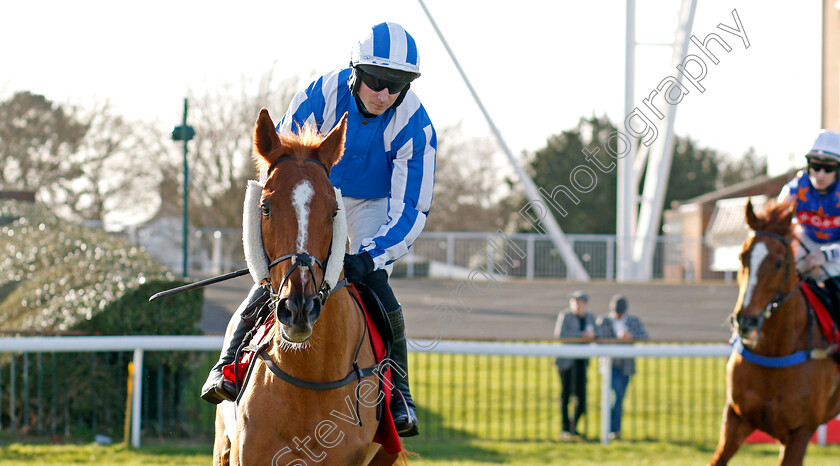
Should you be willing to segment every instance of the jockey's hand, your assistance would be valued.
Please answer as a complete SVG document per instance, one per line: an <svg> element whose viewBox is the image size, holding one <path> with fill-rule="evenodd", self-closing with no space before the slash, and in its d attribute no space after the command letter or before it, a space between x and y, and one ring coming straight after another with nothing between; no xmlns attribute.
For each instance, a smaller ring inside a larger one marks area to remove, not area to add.
<svg viewBox="0 0 840 466"><path fill-rule="evenodd" d="M345 279L352 284L359 283L363 278L374 270L373 259L367 251L362 251L364 252L355 255L345 254L344 261L344 269Z"/></svg>
<svg viewBox="0 0 840 466"><path fill-rule="evenodd" d="M803 261L809 269L812 269L824 265L826 262L826 256L821 250L817 250L810 253L804 257Z"/></svg>

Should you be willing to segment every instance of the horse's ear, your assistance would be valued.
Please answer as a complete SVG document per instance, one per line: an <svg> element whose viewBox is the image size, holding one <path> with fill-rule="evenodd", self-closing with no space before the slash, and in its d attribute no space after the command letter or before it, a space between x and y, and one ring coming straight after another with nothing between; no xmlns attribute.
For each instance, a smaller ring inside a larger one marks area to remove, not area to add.
<svg viewBox="0 0 840 466"><path fill-rule="evenodd" d="M345 141L347 113L346 111L338 123L330 132L321 143L319 149L319 159L328 167L332 167L339 161L343 154Z"/></svg>
<svg viewBox="0 0 840 466"><path fill-rule="evenodd" d="M271 153L272 150L280 146L280 140L276 132L275 126L266 108L262 108L257 119L254 132L254 153L264 157Z"/></svg>
<svg viewBox="0 0 840 466"><path fill-rule="evenodd" d="M757 217L754 211L754 209L750 198L746 205L745 213L745 217L747 225L752 229L755 230L757 225Z"/></svg>
<svg viewBox="0 0 840 466"><path fill-rule="evenodd" d="M781 222L787 225L791 223L794 215L795 209L795 203L789 199L783 202L784 206L784 213L781 218Z"/></svg>

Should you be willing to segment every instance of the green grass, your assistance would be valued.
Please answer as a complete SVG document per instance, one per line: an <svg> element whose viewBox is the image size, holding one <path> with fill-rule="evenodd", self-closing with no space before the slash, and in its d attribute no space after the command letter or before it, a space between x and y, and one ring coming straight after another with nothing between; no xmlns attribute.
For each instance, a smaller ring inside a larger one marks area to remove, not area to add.
<svg viewBox="0 0 840 466"><path fill-rule="evenodd" d="M657 465L682 466L707 464L711 459L714 451L712 447L676 443L617 441L605 446L593 441L561 442L548 441L538 442L521 442L467 441L463 442L431 441L421 439L407 442L407 449L420 454L411 463L421 465L477 465L500 464L531 465ZM779 450L777 445L749 445L742 448L729 464L734 465L767 465L776 464ZM837 465L840 446L822 447L811 445L808 450L807 465Z"/></svg>
<svg viewBox="0 0 840 466"><path fill-rule="evenodd" d="M558 374L552 358L532 357L485 356L412 353L410 357L412 393L419 404L418 413L426 435L438 438L474 438L492 440L558 440L560 431L559 398L560 387ZM721 358L638 358L638 375L633 377L625 399L622 434L628 439L680 442L702 442L714 444L718 438L722 407L725 399L725 360ZM587 412L577 429L594 439L600 436L601 377L597 359L592 359L588 369Z"/></svg>
<svg viewBox="0 0 840 466"><path fill-rule="evenodd" d="M421 438L408 439L407 448L420 455L412 459L412 464L441 466L448 465L486 465L499 464L532 465L671 465L676 466L706 464L711 458L713 451L711 447L688 444L653 442L616 441L607 446L591 441L563 442L463 441L429 440ZM4 465L135 465L140 466L160 464L173 465L206 465L212 462L211 445L148 445L136 450L121 445L101 446L94 444L66 445L16 444L0 447L0 462ZM730 464L737 465L775 464L778 456L778 445L749 445L742 448ZM807 464L811 466L836 465L840 454L840 446L821 447L812 445L808 449Z"/></svg>
<svg viewBox="0 0 840 466"><path fill-rule="evenodd" d="M4 465L147 465L207 465L212 463L212 445L149 445L136 450L128 447L123 444L103 446L94 443L57 445L47 444L26 444L14 443L0 448L0 461Z"/></svg>

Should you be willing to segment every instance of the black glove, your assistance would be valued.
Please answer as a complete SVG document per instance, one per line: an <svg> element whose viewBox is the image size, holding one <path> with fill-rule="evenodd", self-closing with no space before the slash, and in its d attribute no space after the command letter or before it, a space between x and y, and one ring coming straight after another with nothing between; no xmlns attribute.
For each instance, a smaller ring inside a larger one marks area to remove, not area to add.
<svg viewBox="0 0 840 466"><path fill-rule="evenodd" d="M345 279L352 284L359 283L363 278L374 270L373 259L367 251L362 251L364 252L355 255L345 254L344 263L344 269Z"/></svg>

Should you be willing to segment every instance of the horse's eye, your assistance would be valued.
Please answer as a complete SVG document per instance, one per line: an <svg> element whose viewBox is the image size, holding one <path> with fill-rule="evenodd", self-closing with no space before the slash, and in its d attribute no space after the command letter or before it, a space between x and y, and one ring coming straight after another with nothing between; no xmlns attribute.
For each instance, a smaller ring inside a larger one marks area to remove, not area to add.
<svg viewBox="0 0 840 466"><path fill-rule="evenodd" d="M784 262L780 259L776 261L775 267L776 269L780 269L782 267L783 263Z"/></svg>
<svg viewBox="0 0 840 466"><path fill-rule="evenodd" d="M261 210L261 214L265 217L269 216L271 212L271 208L269 204L263 202L260 206Z"/></svg>

